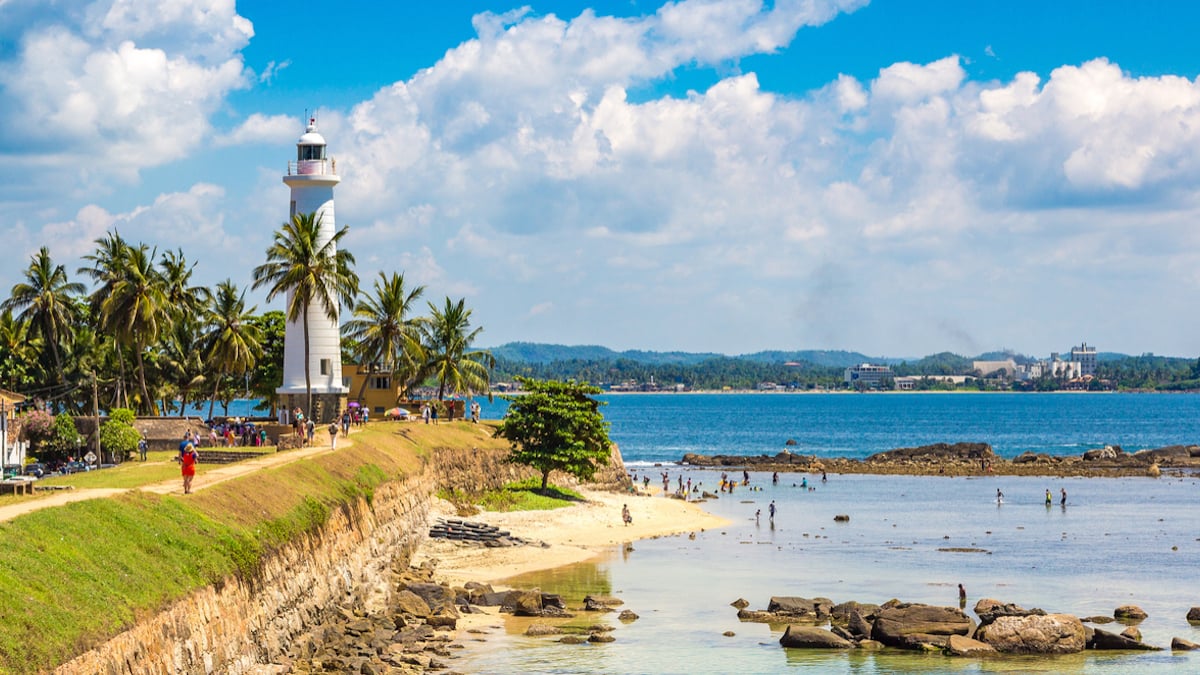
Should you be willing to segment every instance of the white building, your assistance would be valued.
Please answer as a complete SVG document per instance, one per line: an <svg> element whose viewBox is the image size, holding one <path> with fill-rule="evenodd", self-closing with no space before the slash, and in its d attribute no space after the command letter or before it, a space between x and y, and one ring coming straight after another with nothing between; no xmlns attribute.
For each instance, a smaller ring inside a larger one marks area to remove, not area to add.
<svg viewBox="0 0 1200 675"><path fill-rule="evenodd" d="M308 362L313 399L312 410L307 410L304 329L301 318L286 324L282 386L276 390L280 397L281 410L286 411L299 407L316 422L330 422L345 408L348 391L342 380L339 320L329 318L321 305L313 305L308 313L309 355ZM336 172L336 162L326 156L326 141L317 130L315 119L310 119L306 131L297 141L297 161L288 163L288 173L281 179L291 190L289 219L298 214L314 213L320 224L318 247L326 245L337 231L334 207L333 187L341 181ZM291 304L293 294L289 291L287 301Z"/></svg>
<svg viewBox="0 0 1200 675"><path fill-rule="evenodd" d="M846 368L844 372L844 383L853 388L865 388L878 389L882 387L883 383L887 382L890 388L893 374L889 366L864 363L852 367Z"/></svg>
<svg viewBox="0 0 1200 675"><path fill-rule="evenodd" d="M980 373L981 377L995 377L1009 380L1013 379L1017 372L1017 365L1013 358L997 361L973 361L972 368Z"/></svg>
<svg viewBox="0 0 1200 675"><path fill-rule="evenodd" d="M1078 347L1072 347L1070 354L1070 361L1079 363L1081 367L1081 375L1094 375L1096 371L1097 359L1097 351L1095 347L1090 347L1084 342Z"/></svg>

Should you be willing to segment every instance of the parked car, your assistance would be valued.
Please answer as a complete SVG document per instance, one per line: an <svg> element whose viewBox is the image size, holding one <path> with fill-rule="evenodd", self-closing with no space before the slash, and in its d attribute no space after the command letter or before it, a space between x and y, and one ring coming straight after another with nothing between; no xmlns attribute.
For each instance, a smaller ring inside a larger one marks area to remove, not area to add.
<svg viewBox="0 0 1200 675"><path fill-rule="evenodd" d="M83 461L72 461L67 463L63 466L62 473L67 474L90 471L91 467Z"/></svg>
<svg viewBox="0 0 1200 675"><path fill-rule="evenodd" d="M46 472L46 466L36 462L28 464L24 467L24 474L27 476L33 476L37 478L40 478L44 476Z"/></svg>

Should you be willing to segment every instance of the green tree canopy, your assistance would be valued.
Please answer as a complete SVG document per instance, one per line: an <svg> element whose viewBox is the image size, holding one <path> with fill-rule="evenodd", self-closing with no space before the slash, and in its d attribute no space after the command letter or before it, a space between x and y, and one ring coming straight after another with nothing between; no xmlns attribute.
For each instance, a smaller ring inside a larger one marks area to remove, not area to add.
<svg viewBox="0 0 1200 675"><path fill-rule="evenodd" d="M523 394L501 397L510 402L507 414L499 427L497 435L508 440L513 449L508 461L533 467L542 473L542 490L546 489L550 472L557 470L573 475L582 480L591 479L598 467L608 464L611 442L608 436L609 425L598 410L602 402L592 398L600 389L585 383L517 378L524 390Z"/></svg>

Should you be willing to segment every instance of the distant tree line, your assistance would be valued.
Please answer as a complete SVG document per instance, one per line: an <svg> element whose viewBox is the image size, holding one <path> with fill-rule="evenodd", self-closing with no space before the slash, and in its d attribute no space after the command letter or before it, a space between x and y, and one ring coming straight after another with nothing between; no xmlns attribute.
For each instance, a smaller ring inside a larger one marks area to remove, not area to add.
<svg viewBox="0 0 1200 675"><path fill-rule="evenodd" d="M416 303L426 289L405 283L403 273L381 273L370 290L360 291L351 254L318 245L320 221L311 214L298 214L277 231L264 263L253 271L253 286L292 299L285 311L259 312L245 301L245 290L229 279L210 287L194 283L194 267L182 250L160 252L146 244L126 241L116 230L99 239L76 274L92 284L75 281L64 265L55 263L47 246L35 253L7 298L0 299L0 387L26 396L30 404L53 413L84 414L125 408L139 415L182 415L188 404L204 401L212 408L246 395L273 404L282 381L283 339L287 317L300 318L307 313L306 303L329 315L329 300L341 300L345 355L353 361L390 374L397 388L433 387L439 397L490 392L492 360L489 352L472 348L482 329L471 324L471 311L462 299L427 304L428 315L416 316Z"/></svg>
<svg viewBox="0 0 1200 675"><path fill-rule="evenodd" d="M753 389L766 382L793 389L839 388L844 386L844 367L822 366L806 362L766 363L753 359L734 357L709 358L696 363L647 363L629 359L567 359L544 362L532 362L498 357L494 374L496 381L510 381L520 377L588 382L607 388L627 382L646 383L652 381L662 389L680 385L690 390ZM1200 391L1200 360L1148 355L1101 361L1088 387L1095 390ZM958 388L983 390L1054 391L1071 387L1065 379L1047 376L1025 383L983 379L973 368L973 359L949 353L940 353L915 361L892 364L894 375L930 378L916 381L915 391L952 390ZM951 375L974 376L978 379L960 387L933 378Z"/></svg>

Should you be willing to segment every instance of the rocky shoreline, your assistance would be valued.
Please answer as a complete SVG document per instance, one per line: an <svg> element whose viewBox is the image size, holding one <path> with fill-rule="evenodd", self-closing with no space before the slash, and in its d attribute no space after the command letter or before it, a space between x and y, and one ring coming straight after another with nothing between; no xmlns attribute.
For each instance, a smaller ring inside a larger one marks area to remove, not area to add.
<svg viewBox="0 0 1200 675"><path fill-rule="evenodd" d="M948 656L975 657L999 655L1049 655L1077 653L1086 650L1158 651L1164 648L1144 643L1137 625L1148 616L1138 605L1118 606L1111 616L1078 617L1063 613L1050 613L988 598L979 600L973 608L979 624L965 612L965 598L958 608L890 600L878 606L852 601L836 604L828 598L772 597L766 610L749 610L744 599L733 601L740 621L787 625L779 643L786 648L851 649L875 650L889 648L943 653ZM1186 652L1200 648L1196 643L1175 636L1169 649ZM1084 624L1106 624L1115 622L1125 627L1119 633ZM1193 607L1185 618L1193 626L1200 620L1200 607Z"/></svg>
<svg viewBox="0 0 1200 675"><path fill-rule="evenodd" d="M959 442L951 444L941 443L911 448L902 448L874 454L864 459L858 459L796 454L787 449L774 455L713 455L685 454L678 464L693 467L818 474L822 472L846 474L974 476L992 475L1009 476L1072 476L1093 477L1158 476L1164 473L1183 473L1200 470L1200 445L1177 445L1128 453L1119 446L1107 446L1071 456L1057 456L1028 452L1011 459L1001 458L988 443Z"/></svg>

